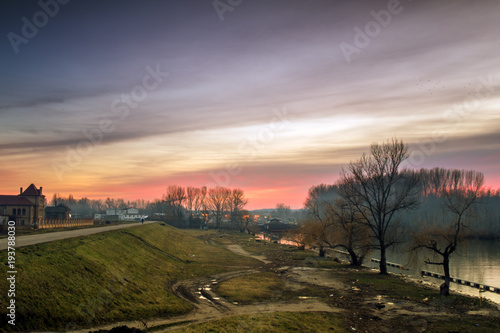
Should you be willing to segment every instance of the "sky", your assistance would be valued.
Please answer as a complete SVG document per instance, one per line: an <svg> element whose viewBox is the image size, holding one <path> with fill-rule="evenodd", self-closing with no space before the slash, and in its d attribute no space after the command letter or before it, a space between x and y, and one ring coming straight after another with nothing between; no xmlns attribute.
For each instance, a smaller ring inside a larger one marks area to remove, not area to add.
<svg viewBox="0 0 500 333"><path fill-rule="evenodd" d="M243 188L249 200L248 209L271 208L280 202L301 209L309 187L322 183L334 183L345 165L369 151L370 144L398 138L409 144L412 153L404 167L473 169L484 173L487 187L500 188L500 41L500 1L383 1L269 0L109 1L53 0L25 1L3 0L0 7L0 194L13 194L32 183L42 188L49 199L53 193L93 198L119 197L131 200L160 198L168 185Z"/></svg>

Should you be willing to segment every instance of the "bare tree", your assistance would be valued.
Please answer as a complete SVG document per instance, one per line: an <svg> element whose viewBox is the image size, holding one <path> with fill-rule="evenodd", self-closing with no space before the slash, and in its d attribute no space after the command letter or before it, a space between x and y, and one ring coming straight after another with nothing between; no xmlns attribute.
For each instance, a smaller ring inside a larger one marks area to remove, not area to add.
<svg viewBox="0 0 500 333"><path fill-rule="evenodd" d="M319 247L319 257L325 257L325 247L331 246L331 241L330 241L333 223L331 219L331 216L328 211L328 206L327 202L332 201L335 195L336 187L331 185L321 184L309 189L304 206L307 210L309 215L305 223L302 224L301 228L305 235L305 239L308 245L313 245Z"/></svg>
<svg viewBox="0 0 500 333"><path fill-rule="evenodd" d="M230 196L231 192L228 188L217 186L219 187L212 188L208 190L206 200L207 208L212 211L215 217L216 226L220 231L223 216L226 209L227 209Z"/></svg>
<svg viewBox="0 0 500 333"><path fill-rule="evenodd" d="M334 230L336 230L332 235L331 243L333 248L341 248L349 253L351 265L356 266L361 266L366 256L370 253L373 246L371 239L370 230L368 226L363 221L362 215L360 214L355 205L346 200L338 197L333 204L329 204L329 212Z"/></svg>
<svg viewBox="0 0 500 333"><path fill-rule="evenodd" d="M459 245L466 239L468 226L466 224L466 218L474 215L484 182L484 174L474 171L434 169L433 175L439 175L441 180L438 192L444 200L444 205L445 213L448 213L449 223L444 225L441 224L429 225L417 232L414 237L413 250L420 249L427 249L441 260L436 260L426 259L425 264L438 265L443 267L445 279L440 289L442 295L449 295L450 273L450 257L457 249Z"/></svg>
<svg viewBox="0 0 500 333"><path fill-rule="evenodd" d="M205 210L205 201L207 193L207 188L208 187L204 186L200 188L198 194L195 198L195 200L193 206L194 212L196 216L200 216L198 215Z"/></svg>
<svg viewBox="0 0 500 333"><path fill-rule="evenodd" d="M274 211L274 215L275 215L283 221L287 222L291 216L292 215L292 211L290 206L283 203L278 203Z"/></svg>
<svg viewBox="0 0 500 333"><path fill-rule="evenodd" d="M115 199L111 198L108 197L105 201L105 208L108 209L114 209L116 208Z"/></svg>
<svg viewBox="0 0 500 333"><path fill-rule="evenodd" d="M363 223L362 216L358 211L356 206L348 201L341 198L338 193L339 189L337 185L329 185L321 184L310 189L305 203L305 207L309 213L309 218L306 223L302 223L299 229L305 236L304 241L310 245L319 246L320 256L324 256L324 247L335 248L341 248L349 252L351 264L355 266L360 266L365 256L370 252L371 248L370 229Z"/></svg>
<svg viewBox="0 0 500 333"><path fill-rule="evenodd" d="M400 213L418 205L417 187L419 178L415 172L399 171L401 164L409 157L408 145L395 139L384 144L372 143L369 155L364 154L359 160L349 163L347 171L343 171L340 186L340 194L348 202L354 206L361 215L364 222L370 229L376 240L375 248L380 250L380 274L387 274L387 267L386 250L397 243L397 229L400 219Z"/></svg>
<svg viewBox="0 0 500 333"><path fill-rule="evenodd" d="M289 241L295 242L300 250L304 250L306 245L309 245L308 242L307 224L305 222L301 221L300 221L297 228L287 231L286 236L285 238L291 240Z"/></svg>
<svg viewBox="0 0 500 333"><path fill-rule="evenodd" d="M232 190L229 196L228 201L228 209L229 207L231 225L234 229L239 228L242 233L245 229L241 230L241 226L243 221L243 217L242 212L244 208L248 201L245 197L244 192L242 189L237 188Z"/></svg>
<svg viewBox="0 0 500 333"><path fill-rule="evenodd" d="M186 199L186 192L184 188L180 186L174 185L169 185L166 192L163 196L163 200L171 210L171 217L177 222L183 220L183 213L184 211L183 204Z"/></svg>
<svg viewBox="0 0 500 333"><path fill-rule="evenodd" d="M190 222L195 216L194 215L199 196L200 196L201 190L200 188L192 187L187 187L186 190L186 198L185 203L186 209L188 212Z"/></svg>

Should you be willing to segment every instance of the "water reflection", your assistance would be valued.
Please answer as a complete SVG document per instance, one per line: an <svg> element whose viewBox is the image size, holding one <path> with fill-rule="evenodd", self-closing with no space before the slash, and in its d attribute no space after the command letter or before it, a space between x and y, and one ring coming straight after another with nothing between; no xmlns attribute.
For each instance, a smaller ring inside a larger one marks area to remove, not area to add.
<svg viewBox="0 0 500 333"><path fill-rule="evenodd" d="M500 288L500 240L470 240L457 250L457 252L452 254L450 261L450 275L457 278L498 288ZM421 270L429 271L443 274L443 269L441 266L425 264L423 259L432 258L431 253L421 253L419 257L410 261L408 255L408 244L403 244L388 253L388 261L407 265L409 269L408 273L404 272L403 273L419 278ZM468 295L479 296L479 290L474 288L451 283L450 286L452 290L459 291ZM485 292L480 295L500 304L500 295L492 292ZM442 284L442 280L429 277L422 278L436 285ZM393 269L389 268L389 272L400 273L400 269ZM374 263L367 263L368 266L376 268L378 265ZM378 258L379 254L375 251L371 257Z"/></svg>

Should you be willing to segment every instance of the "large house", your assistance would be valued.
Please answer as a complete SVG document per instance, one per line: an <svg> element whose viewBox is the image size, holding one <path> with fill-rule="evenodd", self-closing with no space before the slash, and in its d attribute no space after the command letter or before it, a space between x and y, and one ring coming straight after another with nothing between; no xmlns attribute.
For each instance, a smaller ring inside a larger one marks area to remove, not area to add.
<svg viewBox="0 0 500 333"><path fill-rule="evenodd" d="M17 226L30 225L37 225L44 217L45 197L42 193L42 187L38 188L32 183L25 191L21 186L19 195L0 195L0 221L2 224L7 221L15 221Z"/></svg>

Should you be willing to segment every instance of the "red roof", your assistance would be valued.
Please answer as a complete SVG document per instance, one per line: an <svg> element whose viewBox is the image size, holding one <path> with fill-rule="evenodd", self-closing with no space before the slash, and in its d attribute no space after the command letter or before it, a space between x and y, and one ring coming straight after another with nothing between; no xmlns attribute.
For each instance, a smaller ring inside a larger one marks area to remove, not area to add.
<svg viewBox="0 0 500 333"><path fill-rule="evenodd" d="M37 187L33 184L32 184L20 195L25 196L40 196L40 190L36 188Z"/></svg>
<svg viewBox="0 0 500 333"><path fill-rule="evenodd" d="M0 195L0 205L7 205L26 206L33 206L33 203L27 199L19 196L7 195Z"/></svg>

